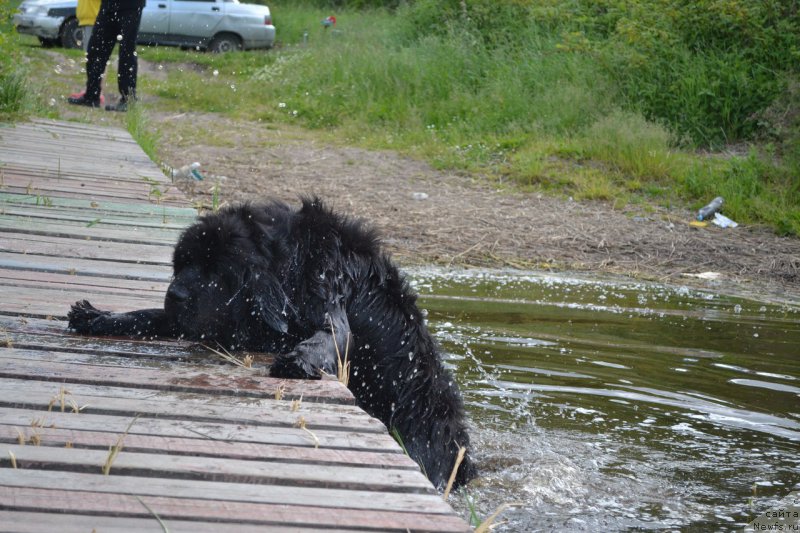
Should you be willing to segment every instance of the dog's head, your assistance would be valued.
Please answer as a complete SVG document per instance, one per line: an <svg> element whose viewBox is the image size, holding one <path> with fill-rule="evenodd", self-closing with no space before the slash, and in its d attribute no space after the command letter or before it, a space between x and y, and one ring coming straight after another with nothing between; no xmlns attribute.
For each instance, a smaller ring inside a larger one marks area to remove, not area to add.
<svg viewBox="0 0 800 533"><path fill-rule="evenodd" d="M281 334L287 332L291 307L282 289L280 279L285 239L276 238L275 233L281 232L280 209L273 213L243 205L206 216L184 232L175 248L173 259L173 279L166 294L164 307L167 314L184 337L194 340L216 341L226 346L244 346L253 335L263 335L265 329Z"/></svg>

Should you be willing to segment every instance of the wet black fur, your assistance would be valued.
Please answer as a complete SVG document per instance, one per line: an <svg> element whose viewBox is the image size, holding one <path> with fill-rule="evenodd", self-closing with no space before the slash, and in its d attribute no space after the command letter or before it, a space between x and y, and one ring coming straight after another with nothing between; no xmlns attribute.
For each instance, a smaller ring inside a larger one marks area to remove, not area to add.
<svg viewBox="0 0 800 533"><path fill-rule="evenodd" d="M183 233L173 253L174 278L165 297L164 309L149 309L121 314L99 311L85 301L75 303L69 314L69 327L80 334L149 337L176 337L220 343L230 348L277 353L270 376L318 379L321 371L336 374L336 343L342 354L348 345L351 365L349 386L361 407L399 433L410 456L419 463L430 480L440 489L447 483L459 446L470 448L461 396L450 372L443 367L439 348L427 329L409 284L388 257L381 252L376 234L360 222L334 213L315 199L304 199L299 211L277 202L259 205L243 204L205 216ZM475 476L475 470L468 451L455 481L458 486Z"/></svg>

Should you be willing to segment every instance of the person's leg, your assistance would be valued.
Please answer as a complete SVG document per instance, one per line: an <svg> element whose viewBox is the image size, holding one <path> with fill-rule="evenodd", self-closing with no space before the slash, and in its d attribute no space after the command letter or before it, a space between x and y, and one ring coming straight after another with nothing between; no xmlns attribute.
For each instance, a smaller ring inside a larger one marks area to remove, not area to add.
<svg viewBox="0 0 800 533"><path fill-rule="evenodd" d="M136 86L138 70L138 62L136 52L136 43L142 12L142 7L123 11L119 13L119 20L121 40L119 50L118 77L118 88L123 102L135 99L136 95Z"/></svg>
<svg viewBox="0 0 800 533"><path fill-rule="evenodd" d="M87 56L87 81L85 98L93 102L99 102L103 75L114 46L117 41L117 36L120 30L118 20L117 13L111 9L105 9L103 4L96 20Z"/></svg>

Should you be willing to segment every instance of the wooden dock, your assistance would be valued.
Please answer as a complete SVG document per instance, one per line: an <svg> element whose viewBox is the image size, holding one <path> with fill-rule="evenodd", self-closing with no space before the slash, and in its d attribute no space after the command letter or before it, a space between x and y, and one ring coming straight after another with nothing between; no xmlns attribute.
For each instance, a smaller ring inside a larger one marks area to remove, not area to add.
<svg viewBox="0 0 800 533"><path fill-rule="evenodd" d="M86 298L102 309L121 311L161 306L171 272L171 250L179 234L197 215L185 199L125 131L65 122L40 121L16 125L0 125L0 531L114 531L193 532L294 530L467 531L469 526L455 514L377 420L356 407L349 391L336 380L308 381L281 380L265 377L269 356L256 353L253 369L231 365L200 345L175 341L150 342L77 336L66 331L65 315L73 301ZM111 461L110 454L120 444L122 449Z"/></svg>

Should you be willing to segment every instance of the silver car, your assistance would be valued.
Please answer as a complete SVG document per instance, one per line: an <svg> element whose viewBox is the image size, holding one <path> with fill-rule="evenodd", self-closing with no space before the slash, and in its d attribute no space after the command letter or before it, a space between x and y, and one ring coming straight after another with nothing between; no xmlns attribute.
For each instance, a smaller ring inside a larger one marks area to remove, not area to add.
<svg viewBox="0 0 800 533"><path fill-rule="evenodd" d="M240 3L236 0L148 0L143 12L138 37L139 44L166 45L205 49L215 52L272 47L275 41L275 31L269 7L261 5ZM82 43L82 34L75 15L77 0L24 0L14 17L13 22L18 32L37 36L43 46L60 45L71 48L79 48Z"/></svg>
<svg viewBox="0 0 800 533"><path fill-rule="evenodd" d="M79 28L75 13L77 0L25 0L19 7L13 18L13 23L19 33L35 35L43 46L54 46L58 44L70 48L77 48L81 47L82 32Z"/></svg>

